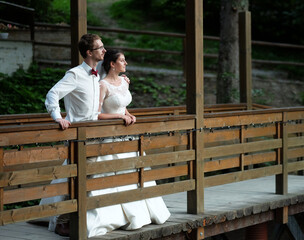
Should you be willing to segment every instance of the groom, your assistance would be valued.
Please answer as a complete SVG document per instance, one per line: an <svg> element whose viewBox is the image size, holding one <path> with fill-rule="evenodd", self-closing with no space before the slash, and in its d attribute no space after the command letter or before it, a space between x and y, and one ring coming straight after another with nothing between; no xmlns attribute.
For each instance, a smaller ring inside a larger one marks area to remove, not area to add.
<svg viewBox="0 0 304 240"><path fill-rule="evenodd" d="M71 124L71 122L75 122L93 120L97 120L99 99L99 83L100 77L96 70L97 63L103 60L106 51L100 37L95 34L84 34L81 38L78 44L80 53L84 60L83 63L67 71L64 77L51 88L47 94L45 103L47 111L56 122L58 122L63 130L67 129ZM65 109L67 114L65 118L62 118L60 111L59 100L64 98Z"/></svg>

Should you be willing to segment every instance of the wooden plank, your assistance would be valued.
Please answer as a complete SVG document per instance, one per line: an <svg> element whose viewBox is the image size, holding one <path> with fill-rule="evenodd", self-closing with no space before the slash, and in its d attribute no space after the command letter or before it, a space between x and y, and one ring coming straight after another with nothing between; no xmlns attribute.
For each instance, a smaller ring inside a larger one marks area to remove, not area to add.
<svg viewBox="0 0 304 240"><path fill-rule="evenodd" d="M116 142L108 143L94 144L86 145L87 157L107 155L118 153L131 152L138 152L138 141L134 141L130 141ZM177 135L171 136L144 137L143 142L143 147L145 151L153 149L166 148L183 145L187 145L187 135L175 134Z"/></svg>
<svg viewBox="0 0 304 240"><path fill-rule="evenodd" d="M239 158L240 157L233 157L231 158L216 160L205 162L205 173L214 171L227 169L231 168L240 167ZM274 161L276 160L276 153L274 152L265 152L267 153L262 153L246 155L244 157L244 166Z"/></svg>
<svg viewBox="0 0 304 240"><path fill-rule="evenodd" d="M87 127L87 133L86 137L89 138L107 137L111 136L132 135L142 134L149 133L154 133L172 131L186 130L194 128L194 120L181 120L179 121L156 122L151 122L141 123L137 122L136 124L127 127L123 125L97 126L99 127Z"/></svg>
<svg viewBox="0 0 304 240"><path fill-rule="evenodd" d="M8 224L31 220L63 214L70 213L77 211L77 201L75 200L66 200L68 201L54 203L50 204L33 206L31 207L27 207L19 209L9 210L0 212L0 226L2 226Z"/></svg>
<svg viewBox="0 0 304 240"><path fill-rule="evenodd" d="M74 165L59 166L51 167L47 167L35 169L26 170L14 172L10 172L0 173L0 187L13 186L15 186L21 184L33 183L45 181L51 181L49 180L64 178L77 176L77 167L74 163Z"/></svg>
<svg viewBox="0 0 304 240"><path fill-rule="evenodd" d="M276 134L276 127L274 124L272 125L253 127L249 127L244 129L244 137L247 138L261 137L266 136L272 136Z"/></svg>
<svg viewBox="0 0 304 240"><path fill-rule="evenodd" d="M144 181L150 181L164 179L172 178L176 177L187 176L188 174L188 166L186 165L178 165L180 166L175 166L164 168L151 170L149 171L145 171L145 174Z"/></svg>
<svg viewBox="0 0 304 240"><path fill-rule="evenodd" d="M297 136L299 137L294 137L288 138L288 147L295 147L304 146L304 136Z"/></svg>
<svg viewBox="0 0 304 240"><path fill-rule="evenodd" d="M110 188L127 185L133 184L137 184L139 181L139 173L140 172L136 171L130 173L120 174L109 176L96 178L88 179L87 182L87 191L91 191L101 189Z"/></svg>
<svg viewBox="0 0 304 240"><path fill-rule="evenodd" d="M163 184L149 187L120 192L92 197L88 197L87 202L87 210L107 206L118 204L126 202L130 202L150 198L170 194L180 192L189 191L195 189L195 180L187 180L179 182Z"/></svg>
<svg viewBox="0 0 304 240"><path fill-rule="evenodd" d="M204 155L205 158L209 158L216 157L226 156L244 153L245 153L268 150L279 148L282 146L281 139L273 139L269 140L265 140L263 141L251 142L238 144L228 145L213 147L205 148Z"/></svg>
<svg viewBox="0 0 304 240"><path fill-rule="evenodd" d="M91 174L110 172L117 171L126 170L145 167L150 167L159 165L190 161L195 159L195 154L194 150L187 150L183 151L155 154L137 157L134 157L122 159L117 159L109 161L105 161L93 163L87 163L87 175L93 175Z"/></svg>
<svg viewBox="0 0 304 240"><path fill-rule="evenodd" d="M76 137L76 129L74 128L70 128L64 131L63 131L59 129L43 130L30 131L20 132L16 132L0 133L0 146L19 145L24 144L39 143L52 142L68 140L77 138Z"/></svg>
<svg viewBox="0 0 304 240"><path fill-rule="evenodd" d="M4 169L5 172L9 172L25 170L37 168L51 167L56 166L60 166L63 164L64 160L56 160L52 161L46 161L35 163L19 164L15 165L5 166Z"/></svg>
<svg viewBox="0 0 304 240"><path fill-rule="evenodd" d="M217 142L233 140L238 140L239 138L239 130L237 129L226 129L214 130L210 129L210 131L205 131L205 143L213 142ZM244 135L244 138L252 138L257 137L272 136L276 134L276 129L274 125L270 126L262 127L251 127L245 128L242 130Z"/></svg>
<svg viewBox="0 0 304 240"><path fill-rule="evenodd" d="M303 157L304 155L304 148L295 148L293 149L288 149L288 155L287 153L288 159Z"/></svg>
<svg viewBox="0 0 304 240"><path fill-rule="evenodd" d="M87 180L87 191L91 191L101 189L111 188L115 187L128 185L133 184L138 184L140 180L139 174L138 170L130 173L118 174L104 177L94 178ZM156 180L172 178L182 176L186 176L188 173L188 168L186 164L181 166L175 166L158 169L150 170L145 170L142 180L144 182Z"/></svg>
<svg viewBox="0 0 304 240"><path fill-rule="evenodd" d="M4 204L7 204L19 202L32 200L36 199L45 198L61 195L68 195L69 193L69 187L67 182L63 182L65 183L52 184L47 186L41 186L25 188L21 188L10 190L5 191L4 194Z"/></svg>
<svg viewBox="0 0 304 240"><path fill-rule="evenodd" d="M247 125L269 123L277 122L282 121L282 117L281 113L268 113L266 114L248 115L242 116L244 115L234 116L225 116L210 118L206 118L204 124L205 128L225 127L230 126L234 126Z"/></svg>
<svg viewBox="0 0 304 240"><path fill-rule="evenodd" d="M238 129L234 129L216 130L212 131L210 128L211 131L205 131L204 137L204 141L205 143L218 142L226 141L230 140L234 140L239 139L239 131Z"/></svg>
<svg viewBox="0 0 304 240"><path fill-rule="evenodd" d="M304 161L297 161L299 162L288 163L288 172L293 172L301 170L304 170Z"/></svg>
<svg viewBox="0 0 304 240"><path fill-rule="evenodd" d="M301 124L299 123L297 124L290 125L292 124L287 125L287 131L289 134L294 133L303 133L304 131L304 125L302 122Z"/></svg>
<svg viewBox="0 0 304 240"><path fill-rule="evenodd" d="M303 120L304 118L304 112L303 110L301 111L288 112L286 117L286 121L297 120Z"/></svg>
<svg viewBox="0 0 304 240"><path fill-rule="evenodd" d="M58 146L48 147L36 147L23 149L22 151L16 150L12 150L4 151L4 166L7 166L19 164L33 163L42 161L59 160L63 160L67 158L68 156L68 147L61 145L56 145Z"/></svg>
<svg viewBox="0 0 304 240"><path fill-rule="evenodd" d="M243 171L244 172L237 172L225 174L216 175L214 176L206 177L205 180L206 187L221 185L229 183L237 182L252 179L268 176L269 176L282 173L282 166L280 165L274 165L276 166L272 166L255 169Z"/></svg>

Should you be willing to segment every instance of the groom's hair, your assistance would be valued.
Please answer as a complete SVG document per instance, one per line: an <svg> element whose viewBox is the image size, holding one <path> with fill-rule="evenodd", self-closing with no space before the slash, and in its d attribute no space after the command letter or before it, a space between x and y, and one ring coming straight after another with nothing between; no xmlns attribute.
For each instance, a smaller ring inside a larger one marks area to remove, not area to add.
<svg viewBox="0 0 304 240"><path fill-rule="evenodd" d="M95 41L100 39L101 40L100 36L96 35L98 34L94 34L88 33L90 34L84 34L81 38L78 44L78 48L81 55L84 59L87 57L87 50L92 50L94 47L94 43Z"/></svg>

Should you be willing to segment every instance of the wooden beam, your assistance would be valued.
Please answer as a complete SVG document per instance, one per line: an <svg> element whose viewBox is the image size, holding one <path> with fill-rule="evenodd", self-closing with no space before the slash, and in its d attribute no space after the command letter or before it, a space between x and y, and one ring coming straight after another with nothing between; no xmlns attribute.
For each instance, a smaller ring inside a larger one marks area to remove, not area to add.
<svg viewBox="0 0 304 240"><path fill-rule="evenodd" d="M78 43L82 35L87 33L87 1L85 0L70 0L70 4L71 32L71 61L72 67L79 65L82 62L82 58L78 50Z"/></svg>
<svg viewBox="0 0 304 240"><path fill-rule="evenodd" d="M196 123L195 128L200 129L204 126L203 121L204 123L204 100L203 77L203 0L186 0L186 49L185 53L186 65L187 95L187 114L196 114ZM196 160L194 164L194 177L196 180L196 187L195 191L188 191L188 207L188 213L193 213L195 214L204 212L204 163L203 159L204 143L203 139L204 131L197 131L194 135L194 147L196 151Z"/></svg>
<svg viewBox="0 0 304 240"><path fill-rule="evenodd" d="M288 113L284 112L283 111L282 116L283 122L281 123L280 128L282 143L282 147L280 153L280 157L281 161L282 162L278 163L282 165L282 173L277 175L276 176L276 194L280 194L285 195L288 193L288 148L288 141L287 122L287 117Z"/></svg>
<svg viewBox="0 0 304 240"><path fill-rule="evenodd" d="M284 207L276 209L275 214L276 221L279 223L284 224L288 223L288 206L284 206Z"/></svg>
<svg viewBox="0 0 304 240"><path fill-rule="evenodd" d="M250 110L252 109L252 96L251 92L252 88L252 73L251 38L251 14L249 11L239 12L239 67L240 89L240 103L247 103L247 109Z"/></svg>
<svg viewBox="0 0 304 240"><path fill-rule="evenodd" d="M75 196L77 200L78 207L76 213L72 213L71 215L70 230L71 228L70 235L70 239L74 240L83 239L87 239L86 211L87 211L86 205L87 205L86 201L87 197L86 184L86 150L85 146L86 134L86 129L87 128L83 127L78 129L78 141L75 148L75 161L78 167L78 177L76 178L75 189Z"/></svg>

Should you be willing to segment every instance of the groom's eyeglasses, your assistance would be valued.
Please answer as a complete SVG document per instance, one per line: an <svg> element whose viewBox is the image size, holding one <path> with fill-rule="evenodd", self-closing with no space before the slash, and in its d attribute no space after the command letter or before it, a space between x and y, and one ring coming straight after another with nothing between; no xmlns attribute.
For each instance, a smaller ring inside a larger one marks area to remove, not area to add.
<svg viewBox="0 0 304 240"><path fill-rule="evenodd" d="M104 49L104 46L100 46L100 47L92 49L90 50L92 51L101 49L99 50L102 50Z"/></svg>

